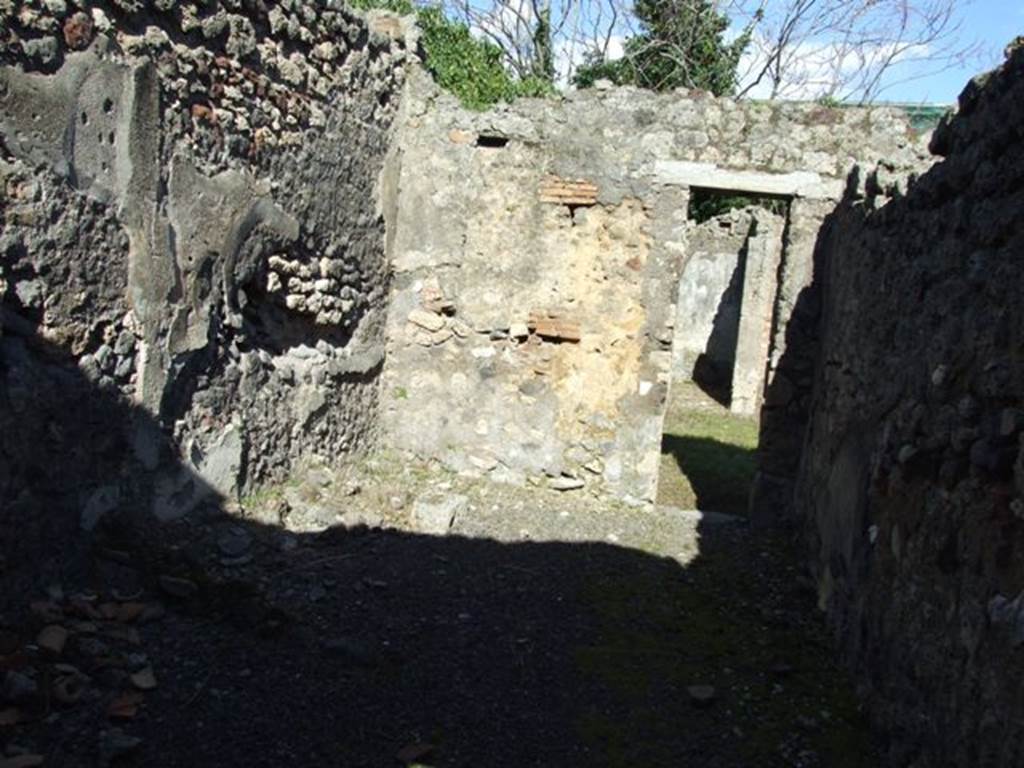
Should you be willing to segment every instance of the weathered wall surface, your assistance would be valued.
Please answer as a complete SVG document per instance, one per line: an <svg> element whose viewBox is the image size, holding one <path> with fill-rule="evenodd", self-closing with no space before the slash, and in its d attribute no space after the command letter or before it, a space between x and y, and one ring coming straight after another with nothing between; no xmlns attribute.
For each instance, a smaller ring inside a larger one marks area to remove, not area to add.
<svg viewBox="0 0 1024 768"><path fill-rule="evenodd" d="M674 377L688 380L699 378L709 383L727 387L734 362L743 282L743 256L752 225L751 215L745 211L734 211L692 227L688 239L688 257L679 282L672 372Z"/></svg>
<svg viewBox="0 0 1024 768"><path fill-rule="evenodd" d="M476 146L475 115L459 113L469 122L453 127L444 113L417 114L415 101L401 147L398 211L394 235L395 291L391 305L388 367L383 386L386 428L394 445L443 460L460 471L489 472L514 483L549 474L557 487L579 486L602 475L629 494L652 475L657 456L638 451L660 433L657 404L665 395L671 339L673 263L678 260L687 204L686 194L676 189L645 201L624 192L598 202L592 185L559 185L546 148L516 139L501 147ZM640 467L623 461L637 455Z"/></svg>
<svg viewBox="0 0 1024 768"><path fill-rule="evenodd" d="M1016 766L1024 764L1024 449L1024 319L1020 300L1024 289L1024 51L1019 47L999 70L970 84L961 97L959 114L936 132L931 147L944 158L900 193L885 167L867 179L868 199L847 204L834 214L820 262L821 346L796 501L810 534L820 598L848 658L863 674L879 725L893 734L891 765Z"/></svg>
<svg viewBox="0 0 1024 768"><path fill-rule="evenodd" d="M731 380L730 408L735 414L756 415L762 402L768 378L773 326L787 327L790 317L788 313L778 313L779 273L783 258L783 236L786 220L781 216L762 209L752 211L752 226L744 251L744 272L737 327L737 342ZM795 259L799 254L791 251Z"/></svg>
<svg viewBox="0 0 1024 768"><path fill-rule="evenodd" d="M757 414L765 387L785 223L786 217L756 206L732 211L692 227L689 234L687 259L679 282L672 373L675 380L690 380L726 399L734 412L749 415Z"/></svg>
<svg viewBox="0 0 1024 768"><path fill-rule="evenodd" d="M659 96L628 89L577 92L558 102L526 100L482 114L465 112L420 78L412 78L388 186L392 199L389 235L395 276L383 393L386 440L396 447L440 459L461 472L490 473L503 480L545 482L562 488L585 487L638 501L654 499L664 404L669 385L678 275L687 260L687 203L691 186L736 189L822 200L838 199L851 164L891 157L908 166L918 161L919 150L901 113L884 109L834 111L811 105L744 104L679 94Z"/></svg>
<svg viewBox="0 0 1024 768"><path fill-rule="evenodd" d="M9 500L3 519L5 541L29 514L68 509L87 526L148 483L153 511L165 518L185 513L213 489L229 497L262 481L283 479L298 458L318 454L328 458L373 442L388 279L378 184L388 147L407 52L399 21L385 16L364 20L331 4L115 2L0 3L4 36L0 57L0 208L4 217L0 239L0 499Z"/></svg>
<svg viewBox="0 0 1024 768"><path fill-rule="evenodd" d="M755 524L765 526L793 522L795 515L792 499L809 412L814 368L819 348L820 285L814 281L815 267L823 242L827 241L832 214L837 207L837 201L795 199L790 203L783 241L783 258L779 270L765 388L760 410L760 423L756 473L751 494L750 517ZM918 167L923 168L928 166L919 160ZM909 168L903 165L901 171L906 172Z"/></svg>

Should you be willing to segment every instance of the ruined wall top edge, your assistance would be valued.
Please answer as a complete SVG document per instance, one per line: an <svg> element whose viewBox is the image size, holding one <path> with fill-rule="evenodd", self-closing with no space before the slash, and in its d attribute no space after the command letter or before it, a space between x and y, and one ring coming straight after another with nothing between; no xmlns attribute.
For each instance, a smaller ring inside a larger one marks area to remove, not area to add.
<svg viewBox="0 0 1024 768"><path fill-rule="evenodd" d="M594 165L617 165L623 169L619 177L651 175L657 161L709 162L720 168L776 174L809 171L834 180L845 180L854 165L873 166L881 161L898 170L919 171L931 163L926 138L918 135L905 111L895 107L831 108L812 103L740 101L703 94L680 92L661 94L630 87L567 92L555 98L525 98L478 113L464 108L450 94L442 93L423 71L409 72L405 99L413 130L402 138L403 143L445 140L451 131L495 135L526 144L546 147L554 159L551 171L563 174L594 172Z"/></svg>
<svg viewBox="0 0 1024 768"><path fill-rule="evenodd" d="M960 94L956 111L947 115L933 133L930 148L933 153L943 156L965 152L984 141L997 144L1011 139L1019 126L1010 118L1007 93L1021 82L1024 77L1024 44L1018 43L1007 48L1005 61L995 69L972 78Z"/></svg>
<svg viewBox="0 0 1024 768"><path fill-rule="evenodd" d="M189 137L197 155L221 167L246 164L279 147L300 145L310 132L323 133L332 105L344 107L351 94L360 91L368 74L381 80L387 73L398 86L404 74L402 64L415 41L411 21L381 12L358 13L337 0L242 2L238 0L199 0L190 3L173 0L0 0L0 65L32 75L48 75L63 71L88 49L107 59L129 62L152 61L162 90L161 110L171 117L173 135ZM221 135L213 147L203 134L212 132ZM387 51L391 55L380 61L377 51Z"/></svg>

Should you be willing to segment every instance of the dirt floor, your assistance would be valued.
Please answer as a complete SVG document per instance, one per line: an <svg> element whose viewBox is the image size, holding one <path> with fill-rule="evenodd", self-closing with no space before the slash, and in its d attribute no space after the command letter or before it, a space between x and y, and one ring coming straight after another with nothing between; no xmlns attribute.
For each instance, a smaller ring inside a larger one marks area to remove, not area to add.
<svg viewBox="0 0 1024 768"><path fill-rule="evenodd" d="M340 475L313 468L294 484L247 500L230 514L212 508L204 519L152 529L112 521L87 555L88 570L13 601L0 630L0 673L4 676L0 714L0 768L20 766L555 766L848 767L878 764L846 675L834 666L829 642L789 543L757 536L742 519L663 506L649 511L608 504L578 493L488 484L394 457L378 457ZM718 511L729 511L734 489L705 489L691 480L701 499L723 500Z"/></svg>

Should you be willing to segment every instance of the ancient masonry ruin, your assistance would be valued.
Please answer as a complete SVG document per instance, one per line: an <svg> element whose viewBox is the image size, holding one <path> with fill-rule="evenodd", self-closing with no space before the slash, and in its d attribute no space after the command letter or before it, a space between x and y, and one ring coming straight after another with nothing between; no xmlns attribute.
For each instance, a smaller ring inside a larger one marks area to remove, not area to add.
<svg viewBox="0 0 1024 768"><path fill-rule="evenodd" d="M536 477L556 487L583 486L642 504L654 500L664 413L677 341L678 369L708 346L721 297L737 279L730 358L734 405L751 414L760 406L766 382L777 382L770 406L788 414L775 430L785 433L807 406L793 395L811 371L791 354L782 370L790 315L800 291L810 282L814 246L821 223L842 197L850 167L887 161L902 169L916 168L921 158L904 115L887 109L835 111L812 105L749 104L698 97L657 96L633 90L585 91L559 102L525 101L483 115L462 110L417 72L409 79L388 180L390 261L394 272L381 397L383 432L392 443L441 460L460 471L478 472L520 483ZM724 246L732 249L712 275L705 268L708 258L690 253L721 239L722 221L696 228L688 220L688 201L694 189L774 195L789 202L786 222L758 213Z"/></svg>
<svg viewBox="0 0 1024 768"><path fill-rule="evenodd" d="M1019 766L1024 760L1024 557L1024 475L1020 291L1024 286L1024 50L965 90L958 113L931 138L932 157L898 110L733 102L698 93L655 95L630 89L593 90L476 113L461 108L420 69L412 20L352 13L334 2L52 2L0 3L0 530L9 570L29 569L39 552L60 552L112 510L131 507L167 520L288 478L303 462L340 463L351 453L387 447L436 460L461 473L651 504L655 496L662 426L671 380L711 371L729 388L734 411L762 415L759 472L750 508L754 522L806 528L821 601L884 729L894 733L893 765ZM779 202L695 223L688 216L690 197L716 191L767 197Z"/></svg>

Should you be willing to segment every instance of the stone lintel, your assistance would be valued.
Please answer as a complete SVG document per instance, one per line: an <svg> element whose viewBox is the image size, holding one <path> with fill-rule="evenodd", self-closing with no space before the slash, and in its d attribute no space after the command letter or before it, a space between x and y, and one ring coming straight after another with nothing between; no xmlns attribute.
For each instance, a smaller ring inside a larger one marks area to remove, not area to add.
<svg viewBox="0 0 1024 768"><path fill-rule="evenodd" d="M802 171L778 174L723 169L712 163L680 161L656 161L654 169L654 178L656 182L669 185L680 185L729 191L818 199L839 199L843 191L843 184L840 180L823 178L816 172Z"/></svg>

